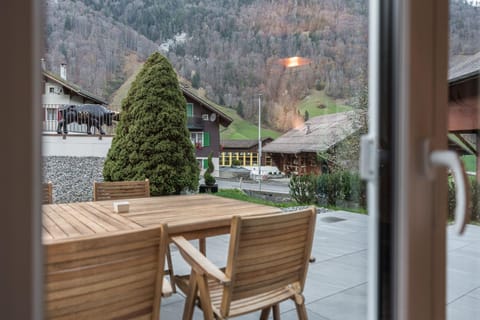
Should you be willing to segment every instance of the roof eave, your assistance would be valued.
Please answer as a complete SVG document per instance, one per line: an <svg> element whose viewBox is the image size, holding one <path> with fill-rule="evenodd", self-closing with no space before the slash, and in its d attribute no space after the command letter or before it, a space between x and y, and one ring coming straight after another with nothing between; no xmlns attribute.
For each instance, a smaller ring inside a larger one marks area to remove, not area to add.
<svg viewBox="0 0 480 320"><path fill-rule="evenodd" d="M197 101L203 105L208 109L218 114L220 119L219 120L219 121L222 126L227 127L233 122L233 119L228 116L219 110L214 106L206 100L203 98L190 91L189 89L182 85L180 85L182 92L191 98Z"/></svg>
<svg viewBox="0 0 480 320"><path fill-rule="evenodd" d="M95 96L80 88L74 85L63 79L62 79L47 71L43 71L43 74L48 78L64 86L78 95L88 99L93 100L102 104L107 105L108 105L108 102L100 98Z"/></svg>
<svg viewBox="0 0 480 320"><path fill-rule="evenodd" d="M480 77L480 69L468 73L457 76L448 80L449 85L453 85L468 81Z"/></svg>

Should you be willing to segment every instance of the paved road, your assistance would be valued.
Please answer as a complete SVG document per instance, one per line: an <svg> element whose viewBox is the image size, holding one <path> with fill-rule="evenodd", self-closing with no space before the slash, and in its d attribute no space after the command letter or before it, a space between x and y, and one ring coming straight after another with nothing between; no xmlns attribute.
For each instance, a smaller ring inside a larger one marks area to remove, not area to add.
<svg viewBox="0 0 480 320"><path fill-rule="evenodd" d="M217 183L220 189L227 189L240 188L248 190L259 190L260 186L258 182L250 180L243 181L241 182L237 180L229 180L217 178ZM281 180L262 181L261 186L261 191L265 191L278 193L282 193L289 194L288 180L283 179Z"/></svg>

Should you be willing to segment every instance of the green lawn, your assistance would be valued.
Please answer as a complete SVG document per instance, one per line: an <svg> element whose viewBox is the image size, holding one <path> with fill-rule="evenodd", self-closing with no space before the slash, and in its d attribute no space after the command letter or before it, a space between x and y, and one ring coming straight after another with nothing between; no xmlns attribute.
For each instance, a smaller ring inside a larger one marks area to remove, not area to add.
<svg viewBox="0 0 480 320"><path fill-rule="evenodd" d="M308 109L309 116L310 118L318 116L352 110L352 107L338 103L333 99L329 97L322 91L312 90L310 94L299 103L299 110L303 116ZM234 109L218 106L215 106L234 120L233 123L227 128L221 128L221 138L224 139L258 139L258 126L243 119L238 115ZM263 138L270 137L275 139L282 134L277 131L262 128L262 132L261 133ZM320 108L321 105L325 106L324 108Z"/></svg>
<svg viewBox="0 0 480 320"><path fill-rule="evenodd" d="M303 116L307 110L310 118L322 115L324 115L352 110L353 109L349 106L338 103L333 99L327 96L324 91L311 90L310 94L306 97L300 102L299 109Z"/></svg>
<svg viewBox="0 0 480 320"><path fill-rule="evenodd" d="M240 117L236 112L236 110L229 108L216 105L218 109L233 119L233 121L228 128L221 128L220 131L221 139L226 140L250 140L258 138L258 126L247 121ZM280 132L268 129L262 128L261 132L262 138L270 137L274 139L280 136L281 134Z"/></svg>
<svg viewBox="0 0 480 320"><path fill-rule="evenodd" d="M476 170L476 157L473 155L466 155L461 157L465 166L465 170L468 171L475 172Z"/></svg>
<svg viewBox="0 0 480 320"><path fill-rule="evenodd" d="M276 203L258 198L252 197L249 196L242 191L237 189L220 189L215 195L217 196L234 199L248 202L266 205L270 206L281 207L285 208L286 207L298 206L298 203L294 202L295 201L284 203Z"/></svg>

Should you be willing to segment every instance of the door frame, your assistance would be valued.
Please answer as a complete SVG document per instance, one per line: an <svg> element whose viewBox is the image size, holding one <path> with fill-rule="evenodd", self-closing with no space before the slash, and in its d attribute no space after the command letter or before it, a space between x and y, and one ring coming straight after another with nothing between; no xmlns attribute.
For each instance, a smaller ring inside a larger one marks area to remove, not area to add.
<svg viewBox="0 0 480 320"><path fill-rule="evenodd" d="M433 178L429 173L430 167L429 155L432 150L447 150L448 52L448 24L449 8L447 0L396 0L395 5L394 39L395 61L394 81L397 83L395 97L398 104L394 112L395 159L393 185L394 195L394 226L393 230L394 258L394 309L395 319L404 320L438 320L445 319L446 301L446 240L447 206L447 189L446 171L442 169L435 169Z"/></svg>

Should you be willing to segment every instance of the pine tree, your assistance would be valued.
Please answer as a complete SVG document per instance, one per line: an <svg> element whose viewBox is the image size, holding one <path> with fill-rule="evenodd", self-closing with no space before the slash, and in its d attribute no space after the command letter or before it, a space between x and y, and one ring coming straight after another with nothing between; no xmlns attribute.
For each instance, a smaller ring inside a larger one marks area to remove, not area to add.
<svg viewBox="0 0 480 320"><path fill-rule="evenodd" d="M189 138L189 134L186 124L186 101L179 87L178 80L172 67L168 60L157 52L151 55L138 75L132 85L127 96L122 103L122 115L104 165L103 176L106 181L142 180L146 178L150 180L151 195L178 194L184 190L196 190L198 186L199 171L195 157L194 148Z"/></svg>
<svg viewBox="0 0 480 320"><path fill-rule="evenodd" d="M200 87L200 76L198 72L195 72L192 78L192 87L196 89L199 89Z"/></svg>
<svg viewBox="0 0 480 320"><path fill-rule="evenodd" d="M244 109L242 101L240 100L238 103L237 108L237 112L240 117L244 118Z"/></svg>

